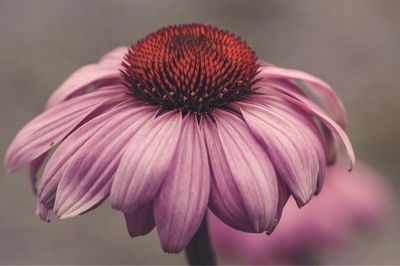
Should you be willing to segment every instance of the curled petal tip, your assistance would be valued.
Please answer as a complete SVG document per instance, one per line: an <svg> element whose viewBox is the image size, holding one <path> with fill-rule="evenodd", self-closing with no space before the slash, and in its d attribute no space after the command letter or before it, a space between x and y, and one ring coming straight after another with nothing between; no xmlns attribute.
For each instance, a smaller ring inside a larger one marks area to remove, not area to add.
<svg viewBox="0 0 400 266"><path fill-rule="evenodd" d="M65 211L62 213L58 213L57 216L60 220L64 220L65 219L74 217L78 215L78 214L80 214L75 211Z"/></svg>
<svg viewBox="0 0 400 266"><path fill-rule="evenodd" d="M309 203L312 198L314 194L311 195L311 196L306 199L303 199L295 198L296 204L297 205L299 209L303 207L308 203Z"/></svg>
<svg viewBox="0 0 400 266"><path fill-rule="evenodd" d="M352 172L354 168L355 164L355 159L351 159L350 162L349 169L348 167L348 172Z"/></svg>
<svg viewBox="0 0 400 266"><path fill-rule="evenodd" d="M54 210L54 214L56 217L57 218L61 220L65 219L64 215L63 217L64 214L63 213L59 213L61 212L55 208Z"/></svg>
<svg viewBox="0 0 400 266"><path fill-rule="evenodd" d="M39 217L40 220L47 223L50 223L50 219L49 218L45 218Z"/></svg>
<svg viewBox="0 0 400 266"><path fill-rule="evenodd" d="M162 245L162 248L165 253L176 254L180 253L183 249L184 248L177 248L163 247Z"/></svg>
<svg viewBox="0 0 400 266"><path fill-rule="evenodd" d="M58 215L57 218L61 220L63 220L74 217L76 215L65 213L67 214Z"/></svg>
<svg viewBox="0 0 400 266"><path fill-rule="evenodd" d="M47 217L43 217L39 214L37 214L37 215L41 221L45 222L50 223L50 219L47 215Z"/></svg>
<svg viewBox="0 0 400 266"><path fill-rule="evenodd" d="M273 233L277 226L279 222L279 219L275 219L268 230L267 230L264 232L268 235L271 235Z"/></svg>
<svg viewBox="0 0 400 266"><path fill-rule="evenodd" d="M68 219L66 218L70 218L76 215L71 215L71 213L65 212L55 211L55 214L58 219L63 220Z"/></svg>
<svg viewBox="0 0 400 266"><path fill-rule="evenodd" d="M139 233L133 234L135 233L128 232L130 237L133 238L135 238L147 235L147 233Z"/></svg>
<svg viewBox="0 0 400 266"><path fill-rule="evenodd" d="M50 222L49 213L49 209L44 206L40 201L39 203L38 201L36 210L36 214L42 221L46 222Z"/></svg>

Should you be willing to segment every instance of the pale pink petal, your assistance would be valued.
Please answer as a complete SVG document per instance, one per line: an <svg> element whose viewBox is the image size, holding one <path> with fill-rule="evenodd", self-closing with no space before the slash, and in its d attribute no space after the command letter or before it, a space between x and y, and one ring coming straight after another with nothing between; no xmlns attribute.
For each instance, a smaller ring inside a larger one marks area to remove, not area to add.
<svg viewBox="0 0 400 266"><path fill-rule="evenodd" d="M236 183L235 177L231 171L229 166L218 134L218 130L215 123L209 118L207 117L202 120L202 129L206 141L205 141L209 158L211 177L211 182L209 208L220 217L223 221L227 223L232 227L245 231L253 231L252 223L247 212L241 195Z"/></svg>
<svg viewBox="0 0 400 266"><path fill-rule="evenodd" d="M122 63L122 62L124 55L128 53L129 48L124 46L122 46L114 49L105 54L100 60L99 62L100 64L116 66L120 66Z"/></svg>
<svg viewBox="0 0 400 266"><path fill-rule="evenodd" d="M282 95L286 100L298 106L316 117L340 140L343 144L346 150L348 156L350 160L350 170L352 169L355 162L355 155L351 143L343 129L321 110L320 107L315 104L311 101L305 98L300 99L302 100L292 98L288 96Z"/></svg>
<svg viewBox="0 0 400 266"><path fill-rule="evenodd" d="M50 210L39 201L37 202L36 211L36 215L43 221L50 222L50 220L49 216L50 216L49 212Z"/></svg>
<svg viewBox="0 0 400 266"><path fill-rule="evenodd" d="M198 229L205 215L209 196L210 186L210 175L207 154L202 134L199 129L196 117L189 113L183 120L181 133L178 145L171 164L159 193L155 198L155 220L163 251L176 253L181 251L186 246Z"/></svg>
<svg viewBox="0 0 400 266"><path fill-rule="evenodd" d="M181 129L182 117L180 112L170 111L157 117L145 124L129 142L122 157L112 185L111 196L112 208L126 212L132 211L149 202L153 199L159 189L164 178L173 161L173 155L177 146Z"/></svg>
<svg viewBox="0 0 400 266"><path fill-rule="evenodd" d="M319 148L323 154L323 145L314 133L304 122L272 105L260 106L242 103L240 108L246 122L258 140L263 146L271 159L279 176L284 179L287 185L292 192L299 206L302 206L308 202L317 190L317 183L320 168L318 154L315 148Z"/></svg>
<svg viewBox="0 0 400 266"><path fill-rule="evenodd" d="M36 185L37 179L37 175L46 158L48 153L46 152L44 153L32 161L31 162L29 165L29 176L32 190L34 194L37 194L37 189Z"/></svg>
<svg viewBox="0 0 400 266"><path fill-rule="evenodd" d="M343 129L334 121L317 105L307 98L300 95L295 96L297 97L292 97L284 93L285 89L281 88L282 92L275 92L271 90L268 91L268 94L261 94L248 97L247 102L257 103L261 103L265 105L271 105L271 99L273 99L275 103L281 102L280 105L282 106L290 104L299 109L303 112L314 117L318 118L318 119L326 129L329 129L330 133L341 142L344 146L346 150L347 154L350 159L350 170L353 166L355 161L355 155L351 143ZM325 143L327 155L330 155L329 151L334 148L335 143Z"/></svg>
<svg viewBox="0 0 400 266"><path fill-rule="evenodd" d="M272 83L275 79L282 80L290 80L299 81L303 83L317 98L321 103L323 107L327 109L328 113L332 115L334 119L340 126L344 127L347 121L345 110L343 104L332 88L324 81L313 76L309 74L298 70L294 70L281 68L274 66L263 66L265 67L260 67L259 71L260 71L257 77L261 79L259 83L267 85L272 81Z"/></svg>
<svg viewBox="0 0 400 266"><path fill-rule="evenodd" d="M334 164L336 162L337 158L337 152L336 141L334 136L330 130L324 125L322 125L321 128L323 135L326 153L327 164L330 165Z"/></svg>
<svg viewBox="0 0 400 266"><path fill-rule="evenodd" d="M217 127L211 127L209 122L205 126L205 131L207 125L209 132L206 136L207 147L210 148L209 138L213 138L213 143L218 143L217 137L220 143L220 147L215 147L222 150L230 170L231 175L219 176L215 176L215 179L220 178L225 178L227 183L234 183L240 195L236 200L243 202L244 209L241 211L247 213L248 220L251 224L252 228L247 228L247 231L256 232L270 231L273 227L275 222L277 212L279 197L277 178L272 163L260 144L254 137L244 121L240 118L226 111L218 110L214 114ZM214 211L215 214L224 213L220 218L225 219L230 216L229 212L222 208ZM213 170L220 166L210 158L210 163ZM224 220L225 223L234 225L238 222L228 220ZM232 192L225 188L227 195ZM215 208L222 205L214 205ZM222 189L225 187L219 185ZM235 205L240 207L240 204Z"/></svg>
<svg viewBox="0 0 400 266"><path fill-rule="evenodd" d="M311 251L316 252L332 251L332 248L346 248L364 226L374 226L379 225L388 220L387 213L392 193L378 174L365 167L362 163L358 163L353 172L349 173L344 168L340 161L328 169L329 174L322 193L303 208L299 210L293 200L289 200L285 208L282 219L274 233L269 237L259 234L249 234L233 230L220 222L214 216L210 215L210 234L217 252L223 256L227 256L231 259L242 259L236 263L248 264L289 264L298 261L299 253L304 254ZM369 232L378 227L368 227ZM380 223L375 224L376 220Z"/></svg>
<svg viewBox="0 0 400 266"><path fill-rule="evenodd" d="M106 107L103 103L112 98L121 94L121 87L116 87L111 89L100 91L72 99L46 111L31 121L19 132L10 145L7 151L5 159L5 164L9 172L13 172L23 165L28 163L41 155L50 149L64 138L82 122L87 116L102 113Z"/></svg>
<svg viewBox="0 0 400 266"><path fill-rule="evenodd" d="M291 193L287 186L283 181L279 180L278 179L279 194L279 198L278 209L276 218L276 222L275 227L277 226L281 218L283 211L284 207L285 207L288 200L291 194Z"/></svg>
<svg viewBox="0 0 400 266"><path fill-rule="evenodd" d="M135 237L148 234L152 231L155 226L154 216L153 211L153 203L149 203L142 206L135 211L129 212L125 212L124 214L128 231L131 237Z"/></svg>
<svg viewBox="0 0 400 266"><path fill-rule="evenodd" d="M84 144L81 147L71 159L61 179L57 189L55 205L55 212L57 216L63 219L78 215L86 211L104 199L110 192L113 177L115 173L122 155L129 141L138 130L144 124L156 114L156 107L152 106L134 107L131 105L123 109L119 109L120 113L116 114L105 124Z"/></svg>
<svg viewBox="0 0 400 266"><path fill-rule="evenodd" d="M66 138L64 142L58 147L46 165L43 176L39 184L38 195L42 203L49 209L53 208L55 199L55 195L58 184L70 161L84 143L104 126L106 122L110 120L115 115L119 114L123 110L134 108L135 104L132 99L128 98L119 105L107 112L106 112L91 120L79 128Z"/></svg>
<svg viewBox="0 0 400 266"><path fill-rule="evenodd" d="M77 70L68 78L63 82L57 90L55 90L48 100L45 108L46 110L59 104L71 98L88 93L94 91L99 88L112 85L117 85L122 83L123 81L119 68L113 65L103 64L93 64L91 65L87 65Z"/></svg>
<svg viewBox="0 0 400 266"><path fill-rule="evenodd" d="M305 131L310 132L309 136L313 136L315 137L314 141L310 141L309 144L313 145L313 148L317 155L319 164L319 168L317 184L317 189L314 195L318 195L321 190L327 174L327 163L329 163L328 159L327 156L333 156L337 154L332 154L332 149L336 150L336 146L332 147L331 140L327 137L332 135L330 131L321 123L320 124L321 130L319 127L309 114L302 109L298 107L291 104L280 102L277 106L276 113L288 113L292 116L296 117L299 122L300 120L300 127L303 127ZM328 158L332 161L332 157Z"/></svg>

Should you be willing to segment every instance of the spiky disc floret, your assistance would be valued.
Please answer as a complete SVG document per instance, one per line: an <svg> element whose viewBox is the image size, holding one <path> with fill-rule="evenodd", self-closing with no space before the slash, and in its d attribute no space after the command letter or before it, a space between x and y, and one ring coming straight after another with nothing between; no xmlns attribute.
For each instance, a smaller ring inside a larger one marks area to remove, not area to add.
<svg viewBox="0 0 400 266"><path fill-rule="evenodd" d="M257 71L256 57L254 52L248 47L246 43L237 37L227 32L214 27L196 24L165 27L149 35L131 47L123 62L124 69L123 73L132 94L150 103L161 106L164 110L179 109L183 112L190 111L200 113L208 112L211 108L223 107L226 103L237 100L250 92L252 83Z"/></svg>

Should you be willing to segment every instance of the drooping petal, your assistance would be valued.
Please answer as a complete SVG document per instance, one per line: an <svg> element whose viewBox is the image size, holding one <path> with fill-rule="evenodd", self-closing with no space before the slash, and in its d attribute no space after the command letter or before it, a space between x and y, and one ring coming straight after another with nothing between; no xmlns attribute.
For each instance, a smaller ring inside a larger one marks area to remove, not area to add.
<svg viewBox="0 0 400 266"><path fill-rule="evenodd" d="M17 134L7 151L5 159L5 164L9 172L12 172L43 154L59 142L75 128L79 125L81 121L91 114L100 114L105 110L109 108L112 103L103 105L109 99L121 94L121 86L113 87L107 90L100 91L79 97L63 103L48 110L37 117L30 122Z"/></svg>
<svg viewBox="0 0 400 266"><path fill-rule="evenodd" d="M355 155L350 141L343 129L324 112L320 107L304 96L298 95L295 97L289 96L288 94L284 93L285 89L281 88L283 92L275 92L271 91L267 92L272 95L263 94L265 95L250 96L246 101L258 103L263 103L264 105L268 105L271 103L270 99L274 99L274 102L281 102L280 105L284 102L286 106L289 103L295 107L300 109L307 114L318 119L322 123L322 127L324 127L329 130L331 134L341 142L344 146L346 150L348 156L350 160L350 170L353 166L355 161ZM330 149L334 148L335 143L334 142L330 143L325 143L326 147L326 153L329 157Z"/></svg>
<svg viewBox="0 0 400 266"><path fill-rule="evenodd" d="M43 221L48 222L50 221L49 217L50 215L49 213L49 209L45 206L38 200L36 208L36 215Z"/></svg>
<svg viewBox="0 0 400 266"><path fill-rule="evenodd" d="M209 196L210 186L210 173L208 163L207 153L202 134L199 129L196 117L189 113L184 119L182 125L182 130L179 141L173 160L158 194L155 199L155 220L162 247L167 252L179 252L186 246L198 229L205 215Z"/></svg>
<svg viewBox="0 0 400 266"><path fill-rule="evenodd" d="M210 164L211 182L209 208L215 213L224 221L230 225L230 226L243 231L252 231L253 229L252 224L245 207L243 203L242 197L234 179L233 174L230 169L221 143L215 123L208 117L203 119L201 124L205 139Z"/></svg>
<svg viewBox="0 0 400 266"><path fill-rule="evenodd" d="M328 133L333 138L332 134L324 125L320 123L321 129L317 124L307 112L304 112L304 109L298 107L293 105L289 106L286 101L282 101L277 105L278 109L275 109L277 113L288 113L292 116L296 117L299 122L300 120L301 126L299 127L305 127L305 130L309 130L311 134L307 134L309 137L313 135L316 139L308 143L313 146L313 148L317 155L319 164L319 168L317 184L317 189L314 195L318 195L321 190L327 175L327 163L333 159L326 156L332 156L332 149L336 151L336 147L332 145L331 140L326 138ZM315 140L318 139L319 141Z"/></svg>
<svg viewBox="0 0 400 266"><path fill-rule="evenodd" d="M272 66L268 66L260 67L260 71L257 77L262 79L259 82L267 84L275 80L288 80L286 79L302 82L318 99L321 103L323 107L327 109L328 113L332 115L334 119L340 126L345 127L347 119L345 109L342 102L331 87L327 83L320 79L307 73L298 70L286 69L270 65Z"/></svg>
<svg viewBox="0 0 400 266"><path fill-rule="evenodd" d="M182 117L180 112L171 111L159 116L145 124L133 137L129 142L122 157L112 185L111 196L112 208L126 212L132 211L149 202L154 198L172 162L174 153L177 146L181 129Z"/></svg>
<svg viewBox="0 0 400 266"><path fill-rule="evenodd" d="M244 103L241 106L241 111L246 122L256 137L263 146L271 159L279 176L284 179L287 185L292 192L299 206L302 206L308 202L317 190L317 183L320 168L318 154L316 150L318 148L323 151L323 145L311 129L303 122L288 113L283 112L272 105L263 107Z"/></svg>
<svg viewBox="0 0 400 266"><path fill-rule="evenodd" d="M131 212L128 212L124 213L125 218L128 230L129 233L131 237L135 237L148 234L149 233L154 229L155 225L153 210L153 205L151 202L150 204L146 204L141 207L135 211Z"/></svg>
<svg viewBox="0 0 400 266"><path fill-rule="evenodd" d="M301 108L312 115L319 119L324 125L327 128L342 142L346 150L348 156L350 160L350 171L353 167L355 162L355 155L351 143L343 129L328 116L324 112L321 108L308 99L303 97L304 98L297 99L284 95L282 95L283 98Z"/></svg>
<svg viewBox="0 0 400 266"><path fill-rule="evenodd" d="M129 48L124 46L120 46L122 47L118 47L112 50L107 53L100 59L99 64L109 65L116 66L121 66L124 55L127 54Z"/></svg>
<svg viewBox="0 0 400 266"><path fill-rule="evenodd" d="M36 185L37 179L37 175L47 156L47 152L44 153L32 161L31 162L29 165L29 176L32 190L34 194L37 194L37 189Z"/></svg>
<svg viewBox="0 0 400 266"><path fill-rule="evenodd" d="M336 142L334 135L332 133L326 126L322 125L322 129L325 147L326 153L327 164L330 165L334 164L335 163L337 159L337 155Z"/></svg>
<svg viewBox="0 0 400 266"><path fill-rule="evenodd" d="M88 93L94 91L98 88L104 87L112 85L116 85L120 84L123 80L120 72L119 67L111 64L93 64L84 66L77 70L68 78L62 83L58 89L53 92L46 104L46 110L59 104L71 98Z"/></svg>
<svg viewBox="0 0 400 266"><path fill-rule="evenodd" d="M118 166L121 157L129 141L138 130L142 126L156 113L156 107L152 106L134 107L130 104L123 108L119 108L119 112L116 114L96 132L92 135L88 141L84 143L71 159L58 185L55 204L55 212L57 216L63 219L75 216L87 211L108 196L110 192L113 177Z"/></svg>
<svg viewBox="0 0 400 266"><path fill-rule="evenodd" d="M278 178L278 188L279 194L278 207L274 222L269 231L265 232L269 235L271 235L275 230L278 225L280 220L282 216L283 210L290 196L292 195L284 181Z"/></svg>
<svg viewBox="0 0 400 266"><path fill-rule="evenodd" d="M244 121L240 118L226 111L218 110L215 113L216 126L212 126L211 122L205 123L206 141L210 157L210 164L213 170L214 175L219 173L223 175L213 177L213 185L216 184L226 193L231 201L236 200L238 202L232 206L240 207L243 203L242 217L248 217L247 221L251 223L251 227L245 231L256 232L270 231L274 224L279 200L277 179L275 171L270 159L252 134ZM223 208L219 208L220 204L212 204L215 208L213 212L231 226L237 226L237 222L227 219L233 215L229 213L234 209L228 211ZM213 149L221 149L230 170L230 175L225 172L215 170L220 167L216 158L217 152L209 152ZM236 191L227 189L226 185L222 185L218 178L225 179L227 184L235 184L239 195L228 195L231 193L237 193ZM213 143L218 145L213 147ZM230 204L227 200L225 204Z"/></svg>
<svg viewBox="0 0 400 266"><path fill-rule="evenodd" d="M54 205L56 190L59 182L72 158L78 151L84 143L97 132L115 115L119 114L123 110L134 108L135 103L133 103L131 99L126 99L122 103L109 111L102 114L91 120L79 128L66 138L66 139L56 150L46 165L43 176L39 184L38 193L40 200L47 208L52 209Z"/></svg>
<svg viewBox="0 0 400 266"><path fill-rule="evenodd" d="M274 228L275 228L279 221L282 215L283 210L291 194L290 190L288 189L286 184L283 181L279 180L278 179L279 196L278 209L276 217L276 223Z"/></svg>
<svg viewBox="0 0 400 266"><path fill-rule="evenodd" d="M148 234L152 231L155 226L154 216L153 209L153 203L149 203L142 206L135 211L129 212L125 212L124 214L127 226L128 231L131 237L135 237Z"/></svg>

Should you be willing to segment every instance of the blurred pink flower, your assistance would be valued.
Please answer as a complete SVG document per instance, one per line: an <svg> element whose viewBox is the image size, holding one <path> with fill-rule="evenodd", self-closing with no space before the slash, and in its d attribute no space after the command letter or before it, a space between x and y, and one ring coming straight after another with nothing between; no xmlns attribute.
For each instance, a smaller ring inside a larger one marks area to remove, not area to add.
<svg viewBox="0 0 400 266"><path fill-rule="evenodd" d="M328 84L304 72L280 68L258 60L246 43L233 35L213 27L202 25L183 25L164 28L141 40L131 48L118 48L105 55L99 63L85 66L73 73L49 98L45 112L28 123L17 135L7 151L5 161L8 171L12 172L29 162L32 185L36 183L36 176L49 150L59 144L46 166L38 188L38 215L46 221L50 210L54 209L56 215L62 219L82 214L96 207L109 196L113 208L124 212L130 236L147 235L156 225L164 251L179 252L185 247L199 227L208 207L224 222L240 230L251 232L271 232L277 224L288 196L293 195L299 206L306 204L322 187L326 172L326 165L335 159L337 142L343 142L353 164L354 156L351 145L343 130L346 120L345 112L341 102ZM303 86L320 102L320 106L312 102L303 91Z"/></svg>
<svg viewBox="0 0 400 266"><path fill-rule="evenodd" d="M303 260L313 259L311 254L316 254L325 249L331 249L343 246L353 239L361 229L376 229L385 221L391 206L392 192L388 186L376 172L361 163L351 172L345 170L340 163L328 168L328 176L323 189L318 197L302 208L298 208L293 200L289 200L283 212L280 224L271 236L245 233L232 229L213 216L210 216L210 232L217 252L224 257L237 260L241 263L248 264L273 264L312 263Z"/></svg>

